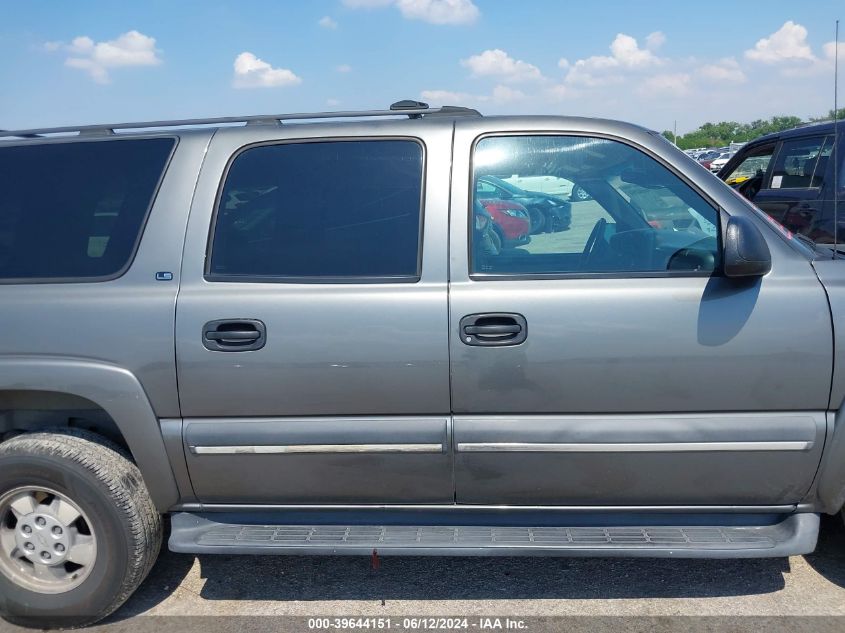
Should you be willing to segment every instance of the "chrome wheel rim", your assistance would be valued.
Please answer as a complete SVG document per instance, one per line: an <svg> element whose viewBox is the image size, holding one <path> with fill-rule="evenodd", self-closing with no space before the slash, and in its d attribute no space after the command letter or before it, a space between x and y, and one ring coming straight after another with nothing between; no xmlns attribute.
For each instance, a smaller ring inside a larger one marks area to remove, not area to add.
<svg viewBox="0 0 845 633"><path fill-rule="evenodd" d="M96 537L89 519L76 503L57 491L40 487L22 487L9 491L0 498L0 572L17 585L34 592L54 594L67 592L79 586L92 571L96 558Z"/></svg>

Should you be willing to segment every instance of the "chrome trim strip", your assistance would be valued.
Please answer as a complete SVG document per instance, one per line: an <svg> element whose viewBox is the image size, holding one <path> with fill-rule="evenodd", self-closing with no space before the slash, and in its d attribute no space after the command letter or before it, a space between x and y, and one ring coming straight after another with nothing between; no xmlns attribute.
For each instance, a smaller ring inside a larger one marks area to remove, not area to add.
<svg viewBox="0 0 845 633"><path fill-rule="evenodd" d="M303 454L326 453L443 453L443 444L303 444L301 445L256 445L218 446L190 446L191 452L198 455L266 454Z"/></svg>
<svg viewBox="0 0 845 633"><path fill-rule="evenodd" d="M806 451L813 447L813 441L754 441L746 442L738 441L736 442L686 442L664 443L546 443L524 442L462 442L457 444L457 452L617 452L621 453L638 452L704 452L727 451Z"/></svg>

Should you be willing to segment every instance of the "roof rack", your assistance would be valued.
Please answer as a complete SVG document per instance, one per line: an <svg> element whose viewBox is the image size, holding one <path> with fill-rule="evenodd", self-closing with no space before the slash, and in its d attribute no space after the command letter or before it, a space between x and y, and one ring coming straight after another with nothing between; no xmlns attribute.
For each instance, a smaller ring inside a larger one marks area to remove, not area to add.
<svg viewBox="0 0 845 633"><path fill-rule="evenodd" d="M394 103L388 110L348 111L241 116L152 121L45 128L38 128L8 131L0 129L0 138L8 137L29 138L39 137L43 135L77 133L81 135L92 136L111 135L117 130L176 127L203 126L242 123L247 125L264 124L275 124L290 120L407 116L413 120L425 116L482 116L476 109L454 106L445 106L438 108L430 108L428 104L416 101L405 100Z"/></svg>

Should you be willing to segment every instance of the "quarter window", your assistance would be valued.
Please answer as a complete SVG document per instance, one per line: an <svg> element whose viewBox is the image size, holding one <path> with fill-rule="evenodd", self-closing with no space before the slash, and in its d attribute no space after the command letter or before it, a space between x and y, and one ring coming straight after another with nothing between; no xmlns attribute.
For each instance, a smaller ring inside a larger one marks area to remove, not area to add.
<svg viewBox="0 0 845 633"><path fill-rule="evenodd" d="M225 279L295 281L374 279L405 281L418 279L423 160L422 146L414 140L378 140L309 142L258 146L243 151L233 160L219 199L208 274L210 280Z"/></svg>
<svg viewBox="0 0 845 633"><path fill-rule="evenodd" d="M175 143L173 138L158 138L17 145L0 148L0 280L88 280L112 278L127 267L134 251L159 182Z"/></svg>
<svg viewBox="0 0 845 633"><path fill-rule="evenodd" d="M565 136L509 136L485 138L478 142L474 153L471 258L471 273L478 275L551 275L573 273L651 273L706 274L716 270L718 259L718 210L659 162L624 143L600 138ZM490 198L478 184L508 178L508 199ZM553 194L527 188L533 183L567 183L568 187L558 186Z"/></svg>

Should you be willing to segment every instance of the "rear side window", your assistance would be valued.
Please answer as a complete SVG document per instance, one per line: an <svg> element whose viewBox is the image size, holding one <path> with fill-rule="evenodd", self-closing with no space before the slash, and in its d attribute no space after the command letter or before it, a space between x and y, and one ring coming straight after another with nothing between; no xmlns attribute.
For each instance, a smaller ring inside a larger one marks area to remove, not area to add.
<svg viewBox="0 0 845 633"><path fill-rule="evenodd" d="M824 175L833 146L833 137L815 137L798 139L784 142L777 156L773 171L770 185L770 189L805 188L816 188L822 186Z"/></svg>
<svg viewBox="0 0 845 633"><path fill-rule="evenodd" d="M175 142L173 138L161 138L37 144L0 148L0 279L7 281L92 280L114 278L128 266L134 254L147 215Z"/></svg>
<svg viewBox="0 0 845 633"><path fill-rule="evenodd" d="M257 146L239 153L231 164L219 200L207 277L213 281L352 281L356 280L415 281L419 276L420 229L424 149L414 140L387 139L293 143Z"/></svg>

